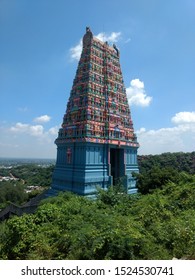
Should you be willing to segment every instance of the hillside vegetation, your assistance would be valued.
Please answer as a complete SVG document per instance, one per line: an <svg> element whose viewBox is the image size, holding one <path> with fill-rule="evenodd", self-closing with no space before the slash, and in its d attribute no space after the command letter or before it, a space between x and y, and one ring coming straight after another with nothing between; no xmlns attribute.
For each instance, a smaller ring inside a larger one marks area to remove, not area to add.
<svg viewBox="0 0 195 280"><path fill-rule="evenodd" d="M189 153L185 153L179 152L181 153L166 153L159 155L138 156L138 160L140 172L140 174L136 175L137 179L137 186L141 194L146 194L157 188L162 188L167 182L171 181L176 183L179 182L179 176L181 172L185 172L189 174L195 174L195 152Z"/></svg>
<svg viewBox="0 0 195 280"><path fill-rule="evenodd" d="M193 174L195 173L195 152L188 153L178 152L176 153L165 153L158 155L156 155L138 156L138 161L141 173L149 170L153 167L155 166L159 168L171 167L175 169L180 172L184 171L188 173Z"/></svg>
<svg viewBox="0 0 195 280"><path fill-rule="evenodd" d="M195 177L194 172L186 172L179 170L167 165L162 166L154 164L154 166L148 162L149 167L138 176L138 182L140 190L143 183L143 177L148 178L147 184L143 185L145 194L129 195L124 194L120 186L116 187L110 187L108 191L99 190L98 195L96 200L91 200L66 192L62 193L55 197L44 200L38 208L35 214L26 214L21 217L14 217L0 224L0 259L7 259L119 259L172 259L173 257L191 259L195 259ZM166 180L161 175L160 171L168 174ZM152 187L152 179L155 186L156 187ZM172 168L173 174L168 168ZM156 170L152 176L152 170ZM139 176L143 176L140 180Z"/></svg>

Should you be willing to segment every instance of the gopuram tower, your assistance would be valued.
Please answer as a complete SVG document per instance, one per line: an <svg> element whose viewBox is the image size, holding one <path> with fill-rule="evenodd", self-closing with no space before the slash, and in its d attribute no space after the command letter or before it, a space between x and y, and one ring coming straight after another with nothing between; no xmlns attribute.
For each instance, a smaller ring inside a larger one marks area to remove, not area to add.
<svg viewBox="0 0 195 280"><path fill-rule="evenodd" d="M52 187L50 191L51 195L60 191L70 191L82 195L93 196L97 191L97 186L105 190L111 185L116 185L119 179L122 183L126 192L129 194L137 192L135 180L132 176L132 172L138 172L137 157L137 150L139 146L134 130L122 75L119 59L120 55L119 51L115 45L109 46L107 42L103 42L93 36L91 30L87 26L86 33L83 38L83 47L82 52L78 66L61 128L59 130L58 136L54 143L57 145L57 157L56 164L53 175Z"/></svg>

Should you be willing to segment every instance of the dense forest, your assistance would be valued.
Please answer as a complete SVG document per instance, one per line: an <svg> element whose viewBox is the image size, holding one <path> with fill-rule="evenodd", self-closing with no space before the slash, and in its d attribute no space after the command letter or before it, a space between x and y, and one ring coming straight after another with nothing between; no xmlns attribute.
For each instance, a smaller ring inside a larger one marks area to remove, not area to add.
<svg viewBox="0 0 195 280"><path fill-rule="evenodd" d="M120 186L116 187L110 187L108 191L98 190L97 200L92 200L66 192L42 201L35 214L25 214L20 217L15 216L0 224L0 259L144 259L167 259L178 258L195 259L195 174L194 169L195 153L171 153L155 156L139 157L140 174L136 175L139 193L135 195L126 195ZM184 163L182 170L182 158Z"/></svg>
<svg viewBox="0 0 195 280"><path fill-rule="evenodd" d="M189 174L195 174L195 152L189 153L185 153L179 152L177 153L165 153L158 155L138 156L138 160L140 173L135 175L137 178L137 186L141 194L146 194L157 188L160 188L169 181L172 181L177 183L179 179L179 175L181 172L185 172Z"/></svg>
<svg viewBox="0 0 195 280"><path fill-rule="evenodd" d="M184 171L190 174L194 174L195 172L195 152L187 153L180 152L176 153L164 153L159 155L155 155L139 156L138 154L138 160L140 171L141 173L146 172L152 169L153 166L160 168L171 167L175 169L180 172Z"/></svg>

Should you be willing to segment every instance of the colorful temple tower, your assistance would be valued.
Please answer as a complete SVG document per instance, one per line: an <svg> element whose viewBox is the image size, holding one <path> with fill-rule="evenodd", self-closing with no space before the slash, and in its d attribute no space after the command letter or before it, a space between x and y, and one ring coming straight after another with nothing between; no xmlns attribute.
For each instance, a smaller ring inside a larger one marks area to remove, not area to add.
<svg viewBox="0 0 195 280"><path fill-rule="evenodd" d="M82 52L68 102L62 125L59 131L58 137L55 142L57 146L57 157L56 164L53 175L52 187L51 192L55 192L67 190L82 195L93 196L96 192L98 187L106 189L111 185L117 184L119 177L128 195L137 191L135 180L132 176L132 172L138 172L137 157L137 150L139 146L135 135L121 70L119 60L120 53L116 46L110 47L107 42L103 42L93 36L91 30L87 26L86 33L83 38L83 47Z"/></svg>

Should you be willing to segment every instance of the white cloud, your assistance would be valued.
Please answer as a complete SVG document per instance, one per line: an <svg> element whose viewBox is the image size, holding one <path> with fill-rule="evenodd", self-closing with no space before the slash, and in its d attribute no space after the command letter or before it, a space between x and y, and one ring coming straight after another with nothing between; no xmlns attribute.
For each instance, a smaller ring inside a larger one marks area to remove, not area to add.
<svg viewBox="0 0 195 280"><path fill-rule="evenodd" d="M118 42L119 39L121 35L121 32L112 32L111 34L107 34L104 32L100 32L102 33L98 33L100 34L93 36L104 42L106 42L106 41L111 44L114 43Z"/></svg>
<svg viewBox="0 0 195 280"><path fill-rule="evenodd" d="M43 126L41 125L35 125L27 124L19 122L15 124L15 125L8 129L10 132L15 133L15 135L19 133L24 135L36 136L43 140L44 138L47 142L47 138L49 139L50 136L57 136L58 132L60 126L55 126L50 128L46 131L45 131Z"/></svg>
<svg viewBox="0 0 195 280"><path fill-rule="evenodd" d="M149 106L152 100L152 97L147 95L145 91L144 84L144 82L143 82L138 79L133 79L132 81L131 79L130 85L127 89L126 87L127 98L128 98L129 105L135 105L145 107Z"/></svg>
<svg viewBox="0 0 195 280"><path fill-rule="evenodd" d="M47 115L43 115L39 117L37 117L32 121L39 123L45 123L50 121L51 119L51 117Z"/></svg>
<svg viewBox="0 0 195 280"><path fill-rule="evenodd" d="M39 136L43 135L44 129L42 125L37 125L33 126L29 126L30 134L33 136Z"/></svg>
<svg viewBox="0 0 195 280"><path fill-rule="evenodd" d="M26 123L18 122L12 126L9 126L7 122L6 125L0 126L0 155L3 157L24 157L47 158L56 158L56 146L53 141L56 139L59 126L55 126L50 128L46 130L42 125L34 125Z"/></svg>
<svg viewBox="0 0 195 280"><path fill-rule="evenodd" d="M192 123L187 123L179 124L173 127L162 128L155 130L147 130L144 128L142 128L136 132L140 145L139 154L159 154L165 152L181 152L179 151L187 152L191 152L195 150L195 122L190 122Z"/></svg>
<svg viewBox="0 0 195 280"><path fill-rule="evenodd" d="M195 112L178 112L180 113L176 113L174 117L171 119L173 123L177 124L188 123L195 123Z"/></svg>
<svg viewBox="0 0 195 280"><path fill-rule="evenodd" d="M36 125L24 124L19 122L17 123L16 124L16 125L11 127L10 130L11 132L20 133L24 133L34 136L42 136L44 131L44 129L42 125Z"/></svg>
<svg viewBox="0 0 195 280"><path fill-rule="evenodd" d="M17 124L9 129L13 132L25 132L28 128L29 125L27 124L23 124L19 122L17 123L15 123Z"/></svg>
<svg viewBox="0 0 195 280"><path fill-rule="evenodd" d="M116 32L108 33L102 32L93 36L97 38L100 40L106 42L107 40L110 44L118 42L119 38L120 40L121 32ZM77 62L80 58L80 57L82 50L82 39L80 39L78 44L70 49L70 55L72 60L77 60Z"/></svg>
<svg viewBox="0 0 195 280"><path fill-rule="evenodd" d="M48 132L49 132L49 134L57 136L59 128L59 126L55 126L55 127L50 128Z"/></svg>
<svg viewBox="0 0 195 280"><path fill-rule="evenodd" d="M70 49L70 53L72 60L77 60L77 62L80 58L80 57L82 50L82 40L81 38L79 42L75 47L73 47Z"/></svg>

